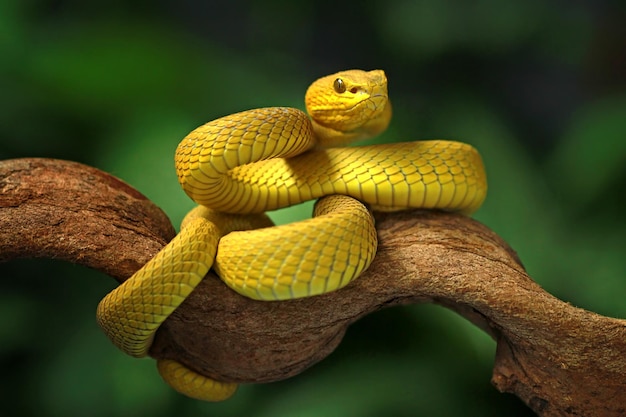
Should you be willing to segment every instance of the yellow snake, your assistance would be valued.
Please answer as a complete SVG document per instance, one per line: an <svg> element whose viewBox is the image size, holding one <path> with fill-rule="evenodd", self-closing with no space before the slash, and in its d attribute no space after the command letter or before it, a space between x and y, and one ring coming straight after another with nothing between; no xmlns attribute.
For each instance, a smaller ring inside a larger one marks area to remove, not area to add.
<svg viewBox="0 0 626 417"><path fill-rule="evenodd" d="M115 345L130 355L139 357L147 355L156 331L212 268L230 288L247 297L262 300L282 300L316 295L342 288L367 268L375 255L377 244L374 222L369 209L388 211L412 208L432 208L473 213L482 203L486 194L486 180L481 157L472 146L458 142L438 140L355 147L337 147L352 141L375 135L386 129L392 115L384 71L348 70L318 79L307 90L305 98L308 115L298 109L279 107L255 109L218 118L192 131L178 146L175 157L177 174L184 191L199 205L187 215L177 236L141 269L102 300L97 313L99 323ZM176 390L191 397L212 401L223 400L232 395L238 385L211 380L172 360L159 360L158 368L163 378ZM277 227L262 213L317 198L314 218Z"/></svg>

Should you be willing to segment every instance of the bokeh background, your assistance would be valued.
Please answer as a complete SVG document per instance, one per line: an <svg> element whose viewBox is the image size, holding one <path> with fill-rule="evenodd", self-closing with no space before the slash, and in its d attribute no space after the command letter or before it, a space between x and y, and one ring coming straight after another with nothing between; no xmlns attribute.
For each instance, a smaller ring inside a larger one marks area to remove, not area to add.
<svg viewBox="0 0 626 417"><path fill-rule="evenodd" d="M415 1L407 0L344 2L322 0L208 1L172 0L3 0L0 4L0 159L37 156L75 160L103 169L127 181L163 208L176 225L193 204L177 186L172 155L179 140L189 131L212 118L253 107L279 105L302 107L306 86L317 77L346 68L386 69L395 112L392 126L379 141L443 138L472 142L483 154L491 186L487 201L476 217L505 238L518 252L532 277L551 293L571 303L609 316L626 317L626 223L623 216L626 173L626 2L603 0L552 1L538 0ZM272 416L531 416L531 412L514 396L499 393L489 384L496 343L471 325L443 308L425 305L394 308L371 315L353 326L334 355L297 377L279 383L243 386L232 400L221 404L204 404L178 395L161 382L152 360L134 360L117 351L100 332L93 317L97 303L116 284L111 278L81 267L51 260L21 260L0 265L0 416ZM309 216L310 205L272 214L280 223Z"/></svg>

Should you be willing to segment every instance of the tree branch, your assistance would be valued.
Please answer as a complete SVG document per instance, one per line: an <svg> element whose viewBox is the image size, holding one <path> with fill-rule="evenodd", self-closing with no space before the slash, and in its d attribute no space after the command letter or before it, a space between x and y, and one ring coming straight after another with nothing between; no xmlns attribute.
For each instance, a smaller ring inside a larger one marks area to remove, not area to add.
<svg viewBox="0 0 626 417"><path fill-rule="evenodd" d="M500 391L514 393L541 416L616 416L626 414L626 321L605 317L571 306L546 293L528 277L514 252L497 235L481 224L461 215L427 211L411 211L377 216L379 251L368 271L346 288L323 296L280 302L263 302L247 299L228 289L212 272L160 329L150 353L155 358L172 358L207 376L225 381L262 382L281 380L300 373L332 352L341 340L348 325L372 311L398 304L433 302L451 308L489 333L498 342L492 382ZM162 248L175 232L164 213L131 187L104 172L72 162L42 159L20 159L0 162L0 262L19 257L43 257L58 258L95 268L123 281Z"/></svg>

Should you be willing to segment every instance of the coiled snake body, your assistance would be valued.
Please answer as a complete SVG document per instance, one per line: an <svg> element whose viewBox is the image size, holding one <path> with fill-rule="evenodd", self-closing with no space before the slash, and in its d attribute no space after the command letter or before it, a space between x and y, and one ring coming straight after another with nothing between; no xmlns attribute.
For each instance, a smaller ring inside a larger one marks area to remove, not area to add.
<svg viewBox="0 0 626 417"><path fill-rule="evenodd" d="M390 211L411 208L434 208L472 213L482 204L486 194L486 179L480 155L468 144L441 140L354 147L335 147L359 139L372 136L386 129L391 117L384 71L350 70L324 77L314 82L306 92L306 105L309 116L298 109L276 107L250 110L214 120L192 131L178 146L175 159L178 178L185 192L199 205L185 217L179 234L146 265L102 300L97 313L99 323L114 343L128 354L139 357L147 354L157 328L184 300L212 267L229 287L245 296L261 300L279 300L316 295L342 288L367 268L375 255L377 243L373 219L367 206L375 210ZM173 388L191 397L213 401L228 398L236 390L236 384L213 381L172 360L159 360L158 367L161 375ZM262 213L320 197L312 219L277 227Z"/></svg>

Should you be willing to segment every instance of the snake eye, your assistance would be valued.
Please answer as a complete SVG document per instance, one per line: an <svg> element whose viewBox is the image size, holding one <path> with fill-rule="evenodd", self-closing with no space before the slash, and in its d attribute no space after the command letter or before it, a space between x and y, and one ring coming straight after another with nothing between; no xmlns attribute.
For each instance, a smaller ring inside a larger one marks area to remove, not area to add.
<svg viewBox="0 0 626 417"><path fill-rule="evenodd" d="M335 91L340 94L345 92L346 91L346 87L342 79L340 78L336 78L333 84L333 86Z"/></svg>

